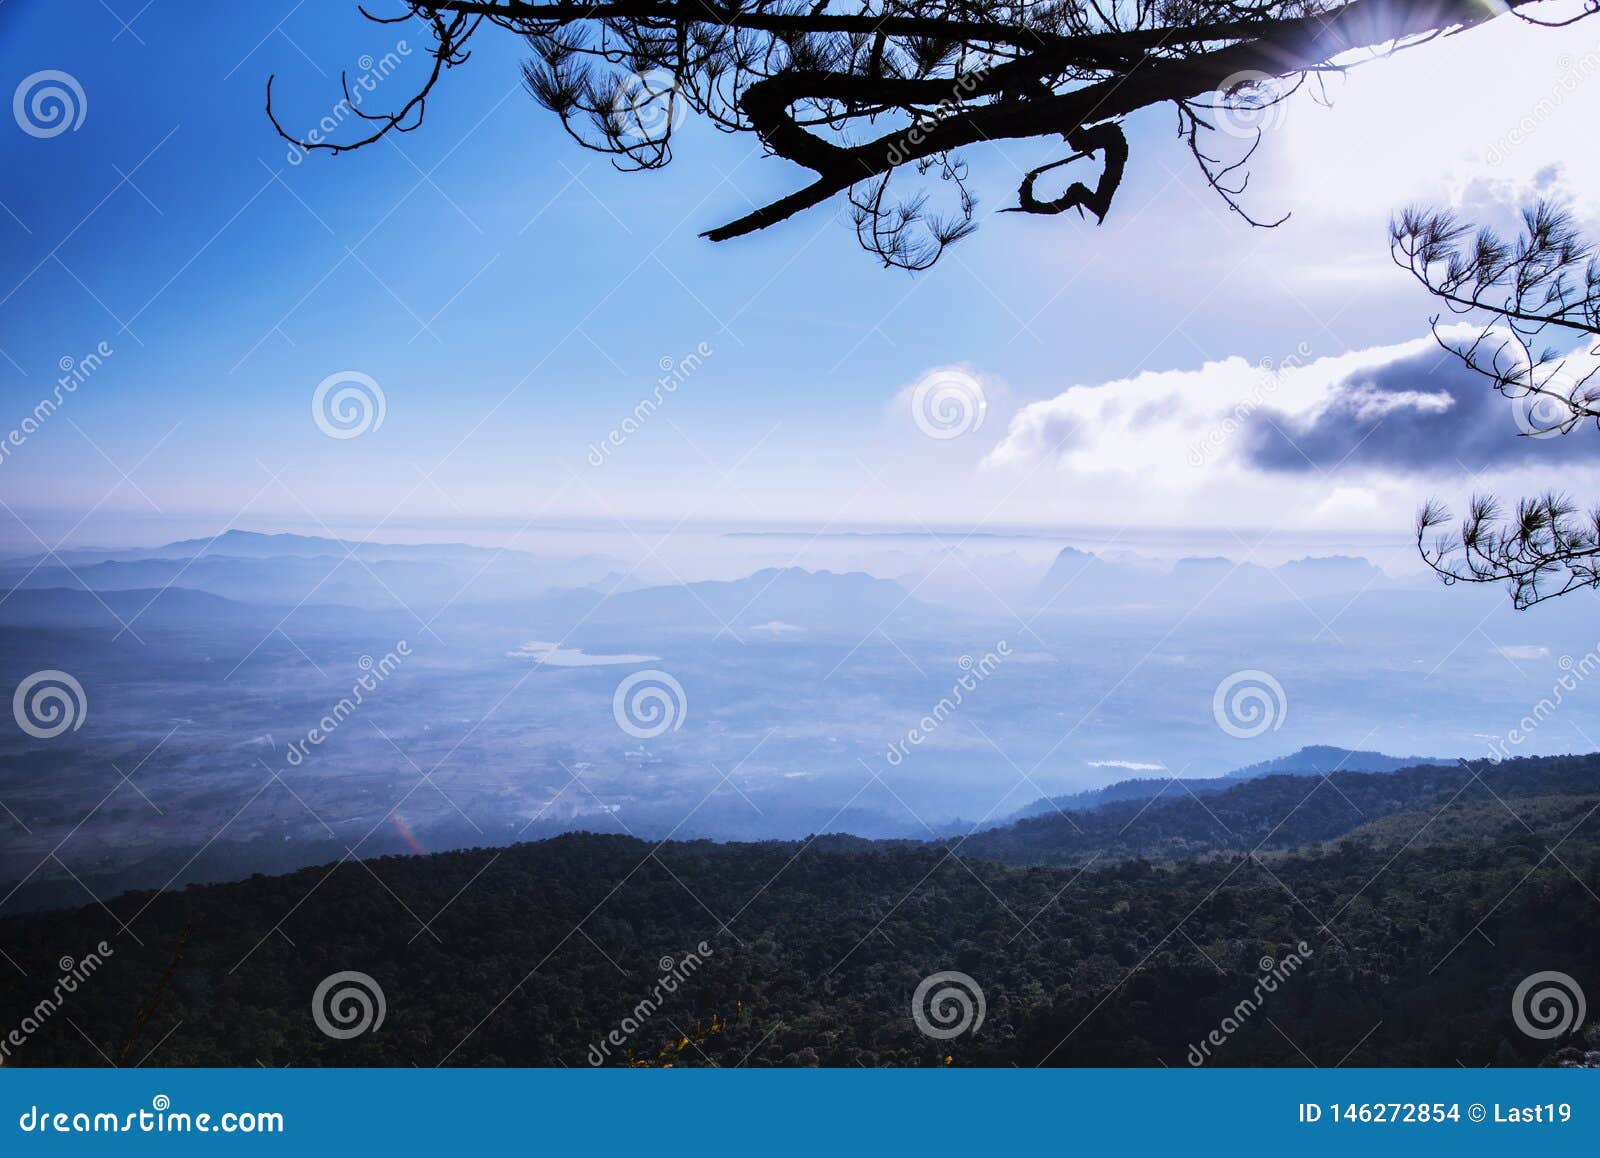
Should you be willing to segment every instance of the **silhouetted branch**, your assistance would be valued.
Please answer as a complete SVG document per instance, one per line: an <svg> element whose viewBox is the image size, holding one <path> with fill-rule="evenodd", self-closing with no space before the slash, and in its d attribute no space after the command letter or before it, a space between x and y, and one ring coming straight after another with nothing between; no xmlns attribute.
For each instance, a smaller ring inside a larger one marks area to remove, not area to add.
<svg viewBox="0 0 1600 1158"><path fill-rule="evenodd" d="M1113 122L1091 127L1080 128L1066 135L1066 143L1078 151L1066 158L1035 168L1026 174L1019 189L1019 206L1004 211L1043 214L1055 214L1077 207L1081 216L1085 209L1095 214L1097 222L1103 222L1122 179L1129 152L1127 140L1120 126ZM1049 201L1038 201L1034 192L1036 179L1043 173L1101 152L1104 157L1103 170L1094 190L1079 181L1070 185L1061 196Z"/></svg>
<svg viewBox="0 0 1600 1158"><path fill-rule="evenodd" d="M368 17L384 24L411 16L427 24L433 37L431 70L418 91L393 114L359 116L373 131L344 143L296 139L272 117L280 134L302 147L343 152L416 127L443 72L466 60L466 45L485 25L518 36L533 52L523 69L526 88L582 146L608 154L621 169L659 168L671 161L673 137L691 112L723 132L755 134L767 152L809 170L813 177L796 190L704 234L717 242L766 228L847 192L861 243L887 264L920 270L976 226L958 150L984 142L1059 136L1078 154L1104 158L1097 183L1074 182L1056 199L1036 195L1038 177L1079 156L1034 169L1023 178L1015 211L1049 215L1076 208L1104 220L1129 157L1119 120L1143 107L1170 102L1179 107L1182 135L1208 183L1246 222L1265 226L1241 207L1245 160L1221 161L1201 142L1215 127L1196 110L1259 110L1262 81L1283 80L1277 101L1293 92L1304 75L1348 69L1360 50L1379 56L1549 0L1510 0L1500 9L1473 0L997 0L544 0L406 0L402 16ZM888 199L889 176L903 171L953 182L959 208L953 216L929 215L922 193Z"/></svg>
<svg viewBox="0 0 1600 1158"><path fill-rule="evenodd" d="M1513 516L1505 518L1497 499L1475 495L1455 532L1439 534L1429 543L1429 535L1450 523L1450 510L1432 500L1422 508L1416 523L1416 539L1421 556L1448 585L1458 582L1506 583L1519 610L1578 589L1600 585L1600 508L1582 513L1569 498L1554 491L1519 502Z"/></svg>
<svg viewBox="0 0 1600 1158"><path fill-rule="evenodd" d="M1600 264L1565 211L1543 201L1522 213L1522 232L1509 242L1487 228L1475 229L1446 211L1407 210L1391 223L1391 256L1455 315L1478 318L1483 325L1469 342L1446 336L1439 329L1440 314L1431 319L1436 341L1514 403L1514 416L1525 438L1566 436L1591 421L1600 427L1600 349L1563 351L1533 344L1550 327L1600 341ZM1446 582L1506 582L1519 609L1579 588L1600 586L1600 509L1583 514L1565 494L1551 492L1519 502L1511 518L1494 497L1474 497L1457 530L1428 541L1428 535L1447 525L1450 512L1431 501L1419 513L1416 530L1419 553Z"/></svg>
<svg viewBox="0 0 1600 1158"><path fill-rule="evenodd" d="M265 112L279 137L305 151L324 150L334 155L373 144L392 131L410 132L421 126L425 112L426 102L445 70L466 62L470 55L464 46L481 21L463 15L447 20L435 13L425 17L434 39L431 71L420 89L396 112L388 114L368 114L358 107L360 101L350 93L348 74L341 70L341 85L344 95L342 106L361 119L379 126L366 136L353 141L337 142L304 139L285 130L273 110L272 87L275 76L268 76ZM409 18L414 12L398 18L380 18L361 8L362 15L375 23L390 24Z"/></svg>

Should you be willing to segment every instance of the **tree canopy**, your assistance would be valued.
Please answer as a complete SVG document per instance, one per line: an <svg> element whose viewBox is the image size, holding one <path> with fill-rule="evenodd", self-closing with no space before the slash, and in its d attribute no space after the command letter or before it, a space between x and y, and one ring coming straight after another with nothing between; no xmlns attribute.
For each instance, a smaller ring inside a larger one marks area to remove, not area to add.
<svg viewBox="0 0 1600 1158"><path fill-rule="evenodd" d="M115 955L61 1014L31 1025L44 981L0 987L0 1018L33 1031L6 1064L96 1066L111 1058L163 1065L1053 1066L1526 1065L1582 1062L1585 1043L1575 1023L1556 1039L1519 1030L1512 1004L1518 980L1554 968L1587 982L1600 967L1600 809L1594 792L1600 756L1511 759L1490 767L1422 767L1390 773L1263 777L1201 798L1178 791L924 844L825 836L798 843L645 842L621 835L574 834L532 844L330 864L289 875L111 898L103 905L0 918L0 938L30 979L54 978L61 947L111 943ZM330 1036L311 1012L320 982L354 968L386 993L387 1020L353 1037ZM957 969L983 994L987 1016L949 1039L931 1036L916 1019L921 982ZM1293 959L1296 968L1256 1011L1240 1008L1264 975ZM697 967L667 993L659 982L693 951ZM1190 1052L1220 1026L1231 1035L1223 1045Z"/></svg>
<svg viewBox="0 0 1600 1158"><path fill-rule="evenodd" d="M1510 400L1521 436L1534 439L1557 438L1600 423L1600 275L1600 260L1566 211L1543 201L1523 211L1521 233L1507 241L1490 228L1475 228L1448 211L1411 209L1391 224L1391 253L1451 314L1477 322L1476 333L1464 340L1440 331L1440 314L1431 319L1439 344ZM1511 513L1494 495L1474 495L1454 532L1438 533L1453 517L1440 502L1428 502L1417 517L1416 536L1423 559L1448 582L1506 583L1520 609L1577 589L1600 586L1600 505L1586 512L1564 492L1550 490L1519 501Z"/></svg>
<svg viewBox="0 0 1600 1158"><path fill-rule="evenodd" d="M723 132L755 134L767 152L811 172L799 189L704 233L720 242L765 229L845 193L861 245L889 266L921 270L976 227L976 198L960 151L984 141L1060 137L1066 155L1023 174L1010 211L1053 216L1073 209L1103 221L1115 201L1130 149L1121 120L1146 106L1171 105L1179 136L1213 189L1243 218L1259 225L1241 201L1248 180L1244 167L1260 140L1259 113L1301 87L1369 59L1501 16L1544 23L1532 12L1550 0L877 0L408 0L395 15L361 12L378 23L421 22L430 32L431 70L412 96L386 115L353 109L364 131L344 140L299 140L273 116L270 79L267 108L280 134L303 148L342 152L421 125L428 100L446 73L468 61L474 40L493 31L522 38L531 52L523 68L527 89L583 147L607 154L623 169L656 169L671 162L675 135L691 110ZM1084 175L1051 196L1039 191L1040 178L1080 162ZM933 191L942 191L942 210L929 207Z"/></svg>

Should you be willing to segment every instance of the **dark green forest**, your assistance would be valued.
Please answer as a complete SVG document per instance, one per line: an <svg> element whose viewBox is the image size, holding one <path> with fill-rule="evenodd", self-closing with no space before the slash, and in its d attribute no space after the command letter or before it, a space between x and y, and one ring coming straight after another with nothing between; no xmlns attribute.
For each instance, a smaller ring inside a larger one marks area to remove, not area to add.
<svg viewBox="0 0 1600 1158"><path fill-rule="evenodd" d="M1196 797L1174 784L1159 794L935 842L871 842L835 835L800 842L652 844L623 835L582 833L504 848L348 862L171 893L129 893L105 904L1 920L0 1030L20 1023L55 984L62 957L80 958L105 939L112 955L8 1056L6 1065L593 1065L595 1045L632 1018L603 1064L798 1066L1191 1065L1193 1046L1232 1016L1232 1029L1204 1055L1204 1065L1540 1065L1581 1057L1580 1033L1543 1041L1518 1030L1511 995L1529 974L1556 969L1600 992L1600 755L1325 776L1271 776ZM323 1034L312 1015L312 995L323 978L350 969L372 976L387 1003L382 1025L344 1041ZM982 1025L945 1041L924 1034L912 1016L912 996L925 976L952 969L971 976L985 997ZM1297 967L1253 1008L1237 1016L1265 971L1292 960ZM655 1004L664 969L688 974Z"/></svg>

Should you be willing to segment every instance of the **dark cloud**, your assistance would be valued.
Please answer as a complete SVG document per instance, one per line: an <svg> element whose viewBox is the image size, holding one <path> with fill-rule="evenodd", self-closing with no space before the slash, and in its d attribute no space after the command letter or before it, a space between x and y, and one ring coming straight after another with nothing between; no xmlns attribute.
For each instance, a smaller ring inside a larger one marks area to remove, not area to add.
<svg viewBox="0 0 1600 1158"><path fill-rule="evenodd" d="M1328 470L1338 465L1430 472L1440 470L1476 472L1490 467L1557 462L1600 461L1600 440L1592 429L1580 428L1568 436L1533 438L1520 434L1513 401L1496 392L1488 379L1464 366L1457 358L1436 346L1381 366L1352 373L1333 387L1330 401L1312 415L1298 418L1265 408L1249 418L1245 431L1245 459L1262 469L1293 472Z"/></svg>

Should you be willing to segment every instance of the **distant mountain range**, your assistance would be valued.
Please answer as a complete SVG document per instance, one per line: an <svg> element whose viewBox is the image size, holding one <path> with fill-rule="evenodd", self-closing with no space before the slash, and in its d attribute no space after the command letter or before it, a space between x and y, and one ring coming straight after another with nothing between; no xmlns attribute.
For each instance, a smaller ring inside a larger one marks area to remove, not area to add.
<svg viewBox="0 0 1600 1158"><path fill-rule="evenodd" d="M1459 762L1451 757L1440 758L1415 756L1395 757L1373 751L1353 750L1327 745L1310 745L1284 756L1245 766L1228 774L1223 778L1232 781L1251 779L1277 774L1329 774L1342 771L1383 773L1423 765L1454 765Z"/></svg>
<svg viewBox="0 0 1600 1158"><path fill-rule="evenodd" d="M1210 781L1182 781L1187 791L1173 788L1156 798L1112 797L1085 806L1055 807L966 837L961 843L963 854L1020 864L1078 864L1088 858L1183 857L1218 851L1247 852L1310 846L1370 832L1381 818L1412 814L1416 818L1396 844L1407 845L1421 835L1431 811L1450 805L1489 805L1491 815L1473 820L1515 838L1528 832L1516 813L1494 812L1494 791L1506 798L1586 797L1590 801L1572 817L1600 836L1600 819L1594 819L1594 795L1600 791L1600 754L1586 756L1517 758L1479 773L1454 760L1417 762L1370 772L1343 767L1308 787L1304 778L1322 770L1315 756L1302 761L1305 772L1274 773L1262 765ZM1307 749L1288 758L1294 762L1314 749ZM1393 836L1390 825L1380 833Z"/></svg>
<svg viewBox="0 0 1600 1158"><path fill-rule="evenodd" d="M291 534L265 534L231 529L211 539L182 540L156 547L112 550L88 549L0 560L0 589L64 588L105 592L182 587L244 602L292 608L303 603L342 605L375 609L433 609L456 601L491 602L525 599L565 587L597 582L620 566L619 561L595 556L552 558L515 550L495 550L458 544L398 544L359 542Z"/></svg>
<svg viewBox="0 0 1600 1158"><path fill-rule="evenodd" d="M1041 798L1008 817L1005 823L1041 816L1095 809L1110 803L1166 796L1170 799L1226 791L1241 782L1276 775L1325 775L1337 772L1386 773L1419 766L1455 766L1460 762L1452 757L1391 756L1372 751L1353 750L1327 745L1309 745L1289 754L1242 767L1222 776L1201 778L1145 777L1128 779L1099 788L1068 795Z"/></svg>
<svg viewBox="0 0 1600 1158"><path fill-rule="evenodd" d="M118 628L118 620L166 626L258 619L262 612L241 603L201 591L175 587L164 589L135 589L98 592L63 588L20 589L9 592L0 604L0 626L36 628Z"/></svg>
<svg viewBox="0 0 1600 1158"><path fill-rule="evenodd" d="M841 573L789 567L762 569L745 578L728 581L713 580L644 588L610 595L594 588L568 593L559 602L562 613L555 618L580 617L589 625L600 627L646 624L675 633L716 635L728 631L742 638L773 640L830 634L862 636L881 626L947 622L951 613L936 610L911 596L902 584L858 571Z"/></svg>
<svg viewBox="0 0 1600 1158"><path fill-rule="evenodd" d="M367 559L445 559L507 557L535 558L529 552L513 550L502 551L463 544L396 544L285 533L269 534L230 528L211 538L186 539L148 548L90 548L60 551L48 556L24 555L0 560L5 567L44 565L57 561L73 567L110 561L189 560L204 556L248 559L340 557L348 554Z"/></svg>
<svg viewBox="0 0 1600 1158"><path fill-rule="evenodd" d="M1346 556L1310 557L1271 567L1219 557L1191 557L1178 560L1170 569L1113 560L1072 548L1063 548L1032 593L1029 605L1040 610L1067 612L1088 607L1205 602L1221 606L1263 602L1280 603L1340 596L1348 598L1373 587L1392 586L1394 580L1365 558Z"/></svg>
<svg viewBox="0 0 1600 1158"><path fill-rule="evenodd" d="M507 608L506 616L559 633L580 624L596 630L649 628L654 634L734 635L754 641L866 635L879 627L907 628L949 623L952 613L917 600L898 582L859 572L813 571L798 567L763 569L741 579L628 588L615 573L598 575L603 559L578 568L593 577L582 585L557 585L536 556L452 545L396 547L367 543L356 548L332 539L230 532L214 540L190 540L115 556L88 551L67 566L44 564L38 558L0 563L0 586L11 589L0 604L0 624L39 627L117 627L119 619L173 625L272 616L303 604L300 615L330 608L424 611L444 606L463 616L462 606L489 603Z"/></svg>
<svg viewBox="0 0 1600 1158"><path fill-rule="evenodd" d="M794 613L801 628L870 629L888 616L928 614L928 606L910 599L905 585L857 571L833 572L790 567L760 570L742 579L671 584L646 590L626 581L623 561L601 556L560 557L455 543L395 544L230 529L214 537L182 540L148 548L82 549L0 559L0 589L69 588L102 592L184 587L243 602L292 607L304 603L423 611L460 602L496 603L544 600L581 614L607 603L606 617L656 616L693 629L772 625L780 633ZM1302 559L1271 568L1217 557L1181 559L1167 568L1064 548L1024 602L1033 611L1067 612L1088 608L1208 604L1223 607L1353 596L1371 588L1397 585L1366 559L1344 556ZM758 603L770 612L748 618Z"/></svg>

